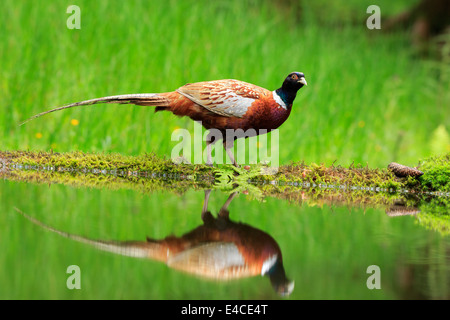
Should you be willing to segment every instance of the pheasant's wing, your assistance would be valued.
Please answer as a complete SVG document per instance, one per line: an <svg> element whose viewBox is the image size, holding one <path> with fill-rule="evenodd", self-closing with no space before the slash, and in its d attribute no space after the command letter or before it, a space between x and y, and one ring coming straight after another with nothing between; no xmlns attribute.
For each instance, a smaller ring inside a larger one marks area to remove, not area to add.
<svg viewBox="0 0 450 320"><path fill-rule="evenodd" d="M245 262L244 258L235 244L230 242L212 242L201 244L183 251L169 258L167 262L168 266L175 269L211 278L222 279L224 280L234 278L251 275L251 271Z"/></svg>
<svg viewBox="0 0 450 320"><path fill-rule="evenodd" d="M270 93L268 90L252 84L236 80L216 80L218 81L199 82L186 85L177 89L177 92L210 111L223 116L240 118L244 116L250 106L259 98Z"/></svg>

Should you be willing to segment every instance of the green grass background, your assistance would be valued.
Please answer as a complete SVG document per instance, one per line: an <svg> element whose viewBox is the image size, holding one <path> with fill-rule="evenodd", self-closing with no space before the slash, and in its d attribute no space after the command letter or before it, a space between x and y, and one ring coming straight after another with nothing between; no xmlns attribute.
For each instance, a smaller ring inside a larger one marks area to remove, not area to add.
<svg viewBox="0 0 450 320"><path fill-rule="evenodd" d="M450 72L448 63L419 57L411 47L407 32L385 33L365 28L366 8L373 3L380 5L382 17L401 12L411 1L303 1L301 8L296 1L83 1L3 0L0 5L0 149L112 152L131 155L153 152L161 156L169 156L176 142L170 140L173 129L183 127L193 130L191 119L177 118L168 113L154 114L152 108L116 105L79 108L52 114L18 128L18 122L51 107L91 98L117 94L172 91L188 82L229 78L244 80L271 89L278 88L288 73L295 70L305 73L309 85L299 92L290 117L280 128L280 164L297 161L346 164L368 162L371 167L385 167L391 160L414 166L420 158L449 151L450 109ZM1 212L0 298L36 299L81 298L117 299L126 298L159 299L276 299L268 281L259 277L223 284L212 283L176 272L159 263L132 259L99 252L37 228L13 211L15 206L56 228L94 238L129 239L162 238L170 234L180 235L199 225L203 193L190 192L182 197L160 193L148 196L126 191L90 190L2 181L0 190ZM291 299L363 299L419 297L448 297L447 240L417 225L411 217L392 219L379 210L356 210L300 207L280 200L270 199L264 203L249 201L242 195L230 205L231 216L267 232L277 240L282 250L287 274L297 282ZM368 290L365 285L367 265L379 264L382 272L382 291ZM80 265L82 272L82 290L72 291L66 288L66 267L71 264ZM81 30L66 29L67 7L73 3L81 7ZM216 213L227 196L216 193L212 198L212 209ZM70 125L73 118L80 122L77 126Z"/></svg>
<svg viewBox="0 0 450 320"><path fill-rule="evenodd" d="M406 32L387 34L366 28L367 8L372 1L303 1L301 8L296 1L269 2L265 1L76 1L81 10L81 30L71 30L66 27L66 9L73 1L25 1L2 1L0 13L0 89L1 103L0 124L2 132L0 149L54 150L60 152L73 150L115 152L134 155L150 152L168 156L176 143L170 140L173 129L180 127L193 131L193 122L187 118L176 118L168 113L154 114L151 107L104 105L69 110L49 115L18 128L17 123L32 115L59 105L92 98L117 94L172 91L188 82L230 78L240 79L271 89L278 88L287 74L293 70L304 71L309 85L300 91L289 119L280 129L280 164L297 161L349 164L353 162L385 167L391 160L415 165L420 158L449 150L448 132L450 123L450 74L448 64L423 59L415 55ZM382 18L399 12L410 5L410 1L378 1ZM433 134L439 126L444 127L444 137ZM71 125L71 118L80 121L78 126Z"/></svg>

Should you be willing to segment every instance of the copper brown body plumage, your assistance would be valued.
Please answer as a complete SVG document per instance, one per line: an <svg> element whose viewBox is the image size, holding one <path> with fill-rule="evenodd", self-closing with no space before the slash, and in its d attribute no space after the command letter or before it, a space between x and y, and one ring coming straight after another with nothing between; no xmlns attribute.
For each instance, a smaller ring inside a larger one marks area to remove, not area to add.
<svg viewBox="0 0 450 320"><path fill-rule="evenodd" d="M252 128L256 135L276 129L289 117L293 102L299 89L307 84L303 72L293 72L288 75L279 89L273 91L245 82L231 79L201 82L187 84L172 92L158 93L120 95L87 100L59 107L36 115L25 121L22 124L45 114L73 107L106 103L130 104L155 107L155 111L168 111L178 116L186 116L195 121L199 121L207 130L215 129L222 133L224 146L233 164L237 166L231 151L234 140L240 137L235 135L228 139L226 130L241 130L246 131ZM217 142L208 134L207 143L207 163L212 165L211 144Z"/></svg>

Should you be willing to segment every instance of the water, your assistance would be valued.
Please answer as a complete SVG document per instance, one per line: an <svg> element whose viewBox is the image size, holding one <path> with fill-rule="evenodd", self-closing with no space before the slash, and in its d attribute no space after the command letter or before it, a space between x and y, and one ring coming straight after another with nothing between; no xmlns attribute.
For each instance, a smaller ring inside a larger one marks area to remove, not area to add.
<svg viewBox="0 0 450 320"><path fill-rule="evenodd" d="M424 212L443 199L447 202L449 197L429 195L426 202L404 191L402 195L381 193L370 189L354 193L336 188L289 186L278 187L275 192L267 186L232 186L237 190L207 190L200 183L177 177L177 182L164 175L147 175L70 172L18 168L10 171L3 170L0 182L1 210L1 241L0 262L3 267L0 276L0 298L5 299L418 299L448 299L450 295L450 241L444 224L428 219Z"/></svg>

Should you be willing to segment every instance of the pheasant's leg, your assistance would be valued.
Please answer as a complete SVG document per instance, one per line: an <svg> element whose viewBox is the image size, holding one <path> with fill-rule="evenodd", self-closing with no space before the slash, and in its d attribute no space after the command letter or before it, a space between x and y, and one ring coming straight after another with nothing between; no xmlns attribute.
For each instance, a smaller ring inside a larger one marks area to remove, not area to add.
<svg viewBox="0 0 450 320"><path fill-rule="evenodd" d="M202 210L202 216L201 214L202 220L204 220L207 214L208 210L208 206L209 198L211 191L210 189L206 190L205 191L205 195L204 202Z"/></svg>
<svg viewBox="0 0 450 320"><path fill-rule="evenodd" d="M220 210L218 215L224 218L226 218L228 219L229 214L228 207L232 201L238 194L238 192L233 192L228 198Z"/></svg>
<svg viewBox="0 0 450 320"><path fill-rule="evenodd" d="M213 142L209 141L206 141L206 148L207 156L206 165L211 167L213 166L212 155L212 146Z"/></svg>
<svg viewBox="0 0 450 320"><path fill-rule="evenodd" d="M232 163L235 167L239 167L239 166L236 161L233 154L234 141L226 141L223 143L224 149L225 147L226 152Z"/></svg>

